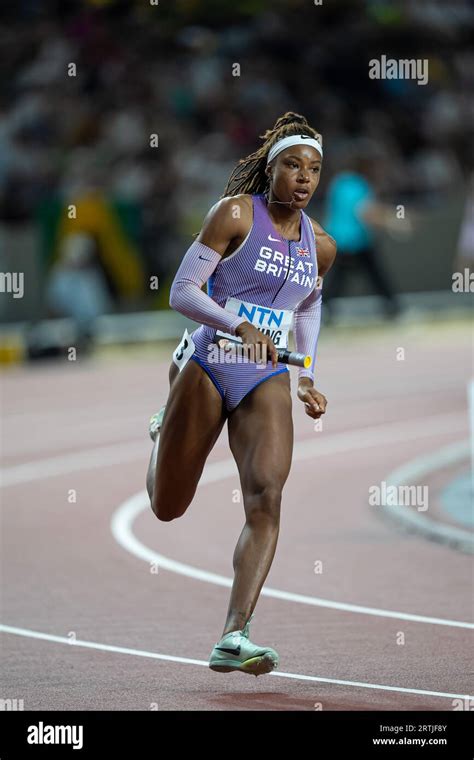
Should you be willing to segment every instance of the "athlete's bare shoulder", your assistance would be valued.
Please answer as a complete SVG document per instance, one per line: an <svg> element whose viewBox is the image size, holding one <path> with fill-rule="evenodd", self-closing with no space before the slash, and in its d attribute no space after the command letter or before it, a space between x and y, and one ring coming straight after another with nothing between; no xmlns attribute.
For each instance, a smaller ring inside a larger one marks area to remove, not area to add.
<svg viewBox="0 0 474 760"><path fill-rule="evenodd" d="M235 196L226 196L215 203L208 212L204 220L202 228L197 240L207 245L223 255L229 254L238 247L247 234L252 224L252 197L247 194L240 194Z"/></svg>
<svg viewBox="0 0 474 760"><path fill-rule="evenodd" d="M221 199L215 206L219 206L220 210L224 209L224 213L229 215L234 220L242 219L244 227L252 224L253 209L252 196L249 194L239 194L235 196L227 196Z"/></svg>
<svg viewBox="0 0 474 760"><path fill-rule="evenodd" d="M337 250L337 245L335 239L329 235L317 221L309 217L315 234L318 254L318 271L320 276L324 276L331 267L335 259Z"/></svg>
<svg viewBox="0 0 474 760"><path fill-rule="evenodd" d="M231 206L235 203L242 211L246 211L252 213L253 204L252 201L252 196L253 195L249 194L242 193L234 196L227 196L221 200L228 202Z"/></svg>

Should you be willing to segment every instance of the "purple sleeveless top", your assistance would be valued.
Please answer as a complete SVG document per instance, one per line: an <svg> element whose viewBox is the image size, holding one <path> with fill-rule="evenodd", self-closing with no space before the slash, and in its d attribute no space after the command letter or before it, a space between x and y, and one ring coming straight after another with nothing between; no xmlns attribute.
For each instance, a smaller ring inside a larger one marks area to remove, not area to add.
<svg viewBox="0 0 474 760"><path fill-rule="evenodd" d="M315 287L318 274L315 238L311 221L305 212L301 209L301 235L299 241L290 241L280 235L276 230L268 213L265 194L256 194L252 196L253 210L253 223L245 239L233 253L219 262L215 270L207 282L207 292L220 306L224 307L229 296L260 305L279 309L294 310L309 294ZM204 331L202 337L212 340L216 332L214 328L203 325L198 332Z"/></svg>

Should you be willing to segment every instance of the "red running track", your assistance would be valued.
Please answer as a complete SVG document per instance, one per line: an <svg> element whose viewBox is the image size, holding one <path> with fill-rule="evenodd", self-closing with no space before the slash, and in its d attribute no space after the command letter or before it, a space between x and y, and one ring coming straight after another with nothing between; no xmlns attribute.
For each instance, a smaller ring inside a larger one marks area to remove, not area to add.
<svg viewBox="0 0 474 760"><path fill-rule="evenodd" d="M292 368L296 452L284 494L279 545L264 589L286 592L279 596L261 594L251 626L251 640L276 647L280 655L279 671L256 679L241 673L217 674L206 668L209 654L222 629L230 590L214 580L232 579L232 554L244 521L237 472L224 473L221 464L231 459L225 428L210 457L196 497L183 519L159 523L145 504L129 528L145 558L133 554L115 540L110 524L122 504L142 490L151 444L147 436L148 417L166 398L169 355L131 352L80 362L17 368L3 375L3 598L1 607L3 698L24 699L24 710L173 710L453 710L462 696L472 694L472 557L409 532L383 517L383 507L369 506L368 489L386 479L395 468L469 437L466 390L472 358L468 329L437 328L407 328L322 338L319 387L330 400L322 431L316 429L295 395L296 373ZM151 566L150 555L182 563L171 571L164 559ZM206 581L195 577L195 569L210 573ZM398 347L405 348L405 361L395 359ZM438 486L444 474L442 465L435 474Z"/></svg>

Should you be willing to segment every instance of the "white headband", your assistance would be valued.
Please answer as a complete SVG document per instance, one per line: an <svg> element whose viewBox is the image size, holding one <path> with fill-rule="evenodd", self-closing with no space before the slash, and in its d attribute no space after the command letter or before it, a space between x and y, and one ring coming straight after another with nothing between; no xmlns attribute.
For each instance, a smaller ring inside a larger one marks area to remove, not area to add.
<svg viewBox="0 0 474 760"><path fill-rule="evenodd" d="M270 150L267 159L267 164L275 158L280 152L293 145L304 144L315 148L322 156L323 154L322 147L317 140L307 135L294 135L283 138L275 143Z"/></svg>

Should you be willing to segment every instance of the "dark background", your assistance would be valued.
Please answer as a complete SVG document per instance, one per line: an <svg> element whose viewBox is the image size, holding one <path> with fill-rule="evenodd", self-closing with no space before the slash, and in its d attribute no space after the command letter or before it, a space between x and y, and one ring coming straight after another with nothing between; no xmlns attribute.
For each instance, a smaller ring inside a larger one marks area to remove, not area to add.
<svg viewBox="0 0 474 760"><path fill-rule="evenodd" d="M473 163L472 135L474 124L473 5L468 2L388 2L371 0L324 1L320 6L309 0L222 2L218 0L164 2L103 0L87 1L22 0L3 6L0 33L1 66L0 175L0 269L21 269L30 284L22 300L3 300L1 316L8 321L49 315L43 292L57 251L66 205L93 190L112 212L121 240L123 258L116 243L98 238L98 255L114 311L167 309L169 285L179 263L209 207L217 201L237 160L258 148L260 135L287 109L303 114L323 136L325 153L321 183L308 212L324 224L325 196L330 179L344 166L349 151L362 139L376 149L385 165L377 186L380 200L423 213L411 236L380 235L379 253L397 291L449 291L468 185ZM429 62L429 84L419 85L413 79L375 80L368 77L369 61L382 55L395 58L426 58ZM355 277L347 292L371 293L371 285ZM159 293L149 290L150 274L160 277ZM113 273L104 259L107 246L115 260ZM133 276L117 277L117 269L133 268ZM93 200L90 215L101 215L100 203ZM159 135L158 147L149 147L151 134ZM76 76L67 75L70 63L76 65ZM240 64L240 76L232 76L234 63Z"/></svg>

